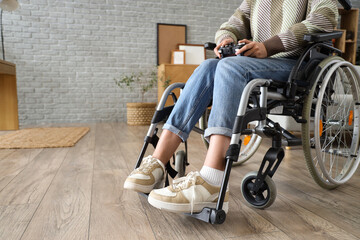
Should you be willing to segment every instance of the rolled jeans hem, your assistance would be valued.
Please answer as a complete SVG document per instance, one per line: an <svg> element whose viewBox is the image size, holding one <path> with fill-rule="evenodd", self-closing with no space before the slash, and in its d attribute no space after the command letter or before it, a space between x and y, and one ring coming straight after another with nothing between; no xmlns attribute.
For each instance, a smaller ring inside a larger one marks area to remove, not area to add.
<svg viewBox="0 0 360 240"><path fill-rule="evenodd" d="M186 133L171 125L167 123L165 123L163 127L163 129L165 129L175 134L179 137L180 137L183 142L185 142L187 139L189 135L189 134Z"/></svg>
<svg viewBox="0 0 360 240"><path fill-rule="evenodd" d="M233 136L232 135L232 129L227 128L223 127L210 127L205 130L204 137L209 143L210 139L210 136L213 135L221 135L229 137Z"/></svg>

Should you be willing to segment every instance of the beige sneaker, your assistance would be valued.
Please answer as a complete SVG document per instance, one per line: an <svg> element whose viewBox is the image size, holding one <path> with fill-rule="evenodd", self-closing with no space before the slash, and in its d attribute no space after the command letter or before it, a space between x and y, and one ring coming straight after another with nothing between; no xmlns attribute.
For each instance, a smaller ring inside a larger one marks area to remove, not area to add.
<svg viewBox="0 0 360 240"><path fill-rule="evenodd" d="M155 188L162 186L164 179L165 167L161 161L151 156L148 156L142 160L142 162L140 166L131 172L131 173L127 178L124 183L124 189L128 189L144 193L148 193Z"/></svg>
<svg viewBox="0 0 360 240"><path fill-rule="evenodd" d="M148 198L149 203L153 206L157 208L174 212L191 213L195 212L199 212L205 207L215 208L216 206L220 190L220 187L210 185L202 178L199 172L191 172L186 176L173 181L173 185L168 187L151 191ZM228 210L228 203L229 191L227 191L225 197L223 205L223 209L226 213Z"/></svg>

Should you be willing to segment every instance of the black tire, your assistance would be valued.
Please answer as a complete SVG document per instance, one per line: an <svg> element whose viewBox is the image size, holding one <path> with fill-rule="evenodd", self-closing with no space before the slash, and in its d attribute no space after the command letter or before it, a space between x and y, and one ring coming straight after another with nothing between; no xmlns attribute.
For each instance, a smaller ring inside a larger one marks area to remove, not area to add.
<svg viewBox="0 0 360 240"><path fill-rule="evenodd" d="M328 189L333 189L349 180L354 173L359 164L360 158L357 153L359 149L359 130L360 106L353 104L359 102L360 93L359 86L359 76L353 68L351 64L338 57L329 57L321 62L319 66L321 69L305 101L303 111L303 119L307 119L307 123L302 124L302 130L303 148L307 166L311 175L316 183L323 188ZM349 115L353 108L353 119L349 125Z"/></svg>
<svg viewBox="0 0 360 240"><path fill-rule="evenodd" d="M257 171L253 171L245 175L245 176L242 181L241 186L241 191L242 195L245 200L247 205L258 209L264 209L270 207L274 202L276 198L277 192L276 186L273 180L268 176L266 176L265 181L262 186L259 193L255 194L252 193L250 189L256 178L258 173Z"/></svg>

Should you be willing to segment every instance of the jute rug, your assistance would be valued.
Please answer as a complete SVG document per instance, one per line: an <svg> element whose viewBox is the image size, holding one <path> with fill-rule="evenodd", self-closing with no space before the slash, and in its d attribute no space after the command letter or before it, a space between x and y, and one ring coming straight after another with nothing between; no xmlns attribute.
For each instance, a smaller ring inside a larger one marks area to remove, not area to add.
<svg viewBox="0 0 360 240"><path fill-rule="evenodd" d="M33 128L18 130L12 133L7 134L0 136L0 149L5 149L36 148L45 148L66 147L70 147L75 145L91 128L85 127L61 127L59 128L55 127L53 128Z"/></svg>

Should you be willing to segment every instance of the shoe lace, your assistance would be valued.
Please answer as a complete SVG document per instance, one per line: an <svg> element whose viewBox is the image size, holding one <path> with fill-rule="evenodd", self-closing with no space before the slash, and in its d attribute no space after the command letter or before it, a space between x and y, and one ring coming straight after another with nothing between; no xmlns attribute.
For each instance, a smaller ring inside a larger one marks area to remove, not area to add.
<svg viewBox="0 0 360 240"><path fill-rule="evenodd" d="M157 161L154 161L152 157L153 156L148 156L143 159L141 164L137 170L138 171L144 172L145 173L149 173L149 172L153 165L157 163Z"/></svg>
<svg viewBox="0 0 360 240"><path fill-rule="evenodd" d="M180 190L185 189L192 185L195 185L197 175L198 177L199 175L199 173L197 172L190 172L185 176L178 179L173 180L173 182L172 186L174 190Z"/></svg>
<svg viewBox="0 0 360 240"><path fill-rule="evenodd" d="M173 189L176 190L181 190L186 189L190 187L192 187L192 196L190 201L191 213L192 215L193 213L193 212L195 197L196 192L195 189L195 185L197 176L200 176L199 172L191 172L187 174L187 176L177 179L174 180L172 186Z"/></svg>

